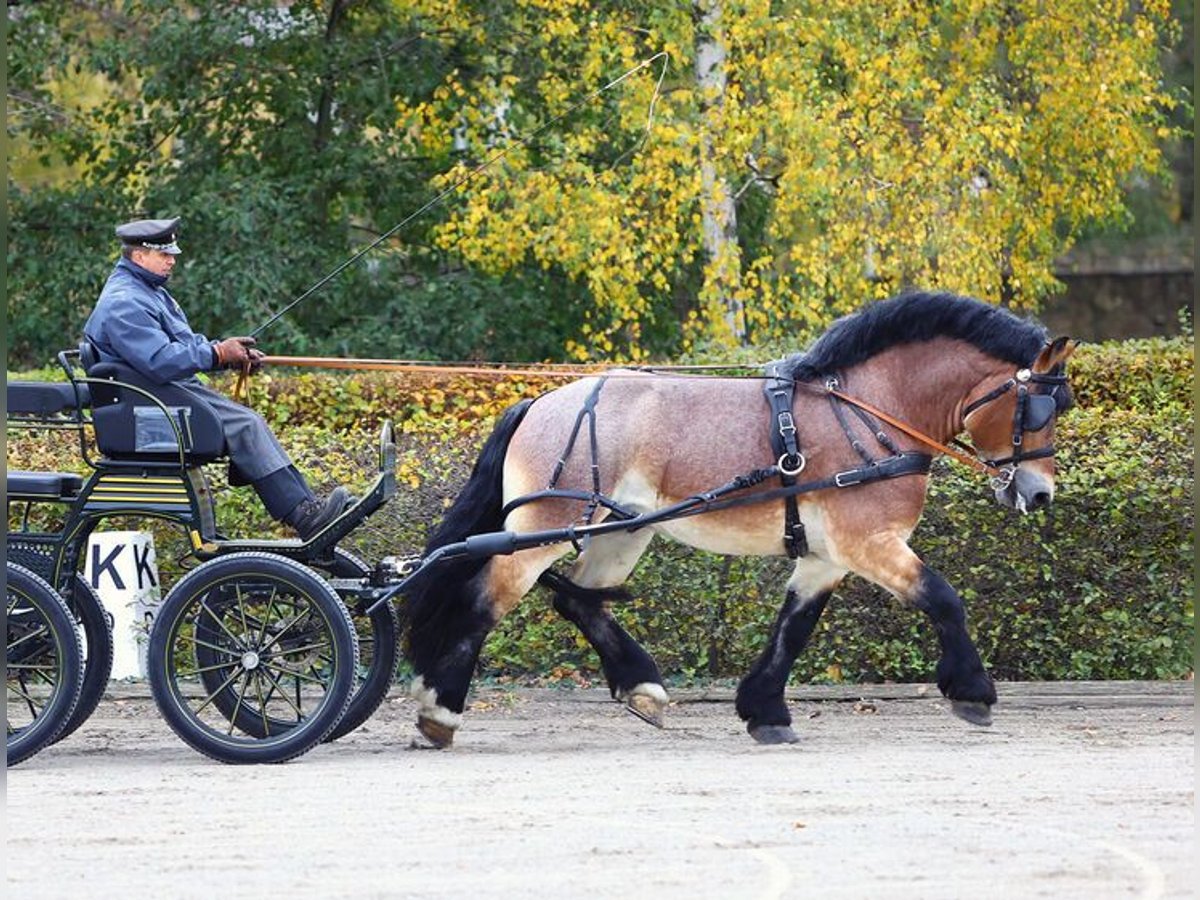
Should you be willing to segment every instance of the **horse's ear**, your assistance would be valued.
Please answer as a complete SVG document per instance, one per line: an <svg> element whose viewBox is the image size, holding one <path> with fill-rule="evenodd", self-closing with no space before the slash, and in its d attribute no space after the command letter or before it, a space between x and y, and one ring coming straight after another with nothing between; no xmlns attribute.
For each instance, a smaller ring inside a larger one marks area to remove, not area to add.
<svg viewBox="0 0 1200 900"><path fill-rule="evenodd" d="M1065 336L1061 336L1048 343L1042 350L1032 367L1034 371L1042 373L1050 371L1057 366L1063 365L1070 357L1078 346L1078 342Z"/></svg>

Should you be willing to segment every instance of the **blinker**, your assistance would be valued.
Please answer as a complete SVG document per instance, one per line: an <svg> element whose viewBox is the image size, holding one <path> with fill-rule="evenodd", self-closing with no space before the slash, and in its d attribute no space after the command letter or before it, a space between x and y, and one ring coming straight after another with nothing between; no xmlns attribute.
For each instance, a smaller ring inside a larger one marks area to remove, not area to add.
<svg viewBox="0 0 1200 900"><path fill-rule="evenodd" d="M1057 405L1054 397L1046 394L1031 394L1026 397L1022 426L1024 430L1036 432L1048 426L1055 414Z"/></svg>

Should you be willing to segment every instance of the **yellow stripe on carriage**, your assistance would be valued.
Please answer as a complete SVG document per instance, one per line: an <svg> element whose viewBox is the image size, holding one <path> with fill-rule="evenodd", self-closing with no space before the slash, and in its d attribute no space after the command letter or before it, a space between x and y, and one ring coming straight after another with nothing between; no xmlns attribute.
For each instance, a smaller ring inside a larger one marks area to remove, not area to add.
<svg viewBox="0 0 1200 900"><path fill-rule="evenodd" d="M134 483L138 484L153 483L178 484L182 483L182 479L175 477L149 476L142 477L102 476L101 483Z"/></svg>
<svg viewBox="0 0 1200 900"><path fill-rule="evenodd" d="M127 492L134 490L148 494L169 494L186 495L187 490L182 484L170 487L138 486L128 485L112 486L101 483L94 488L93 493Z"/></svg>
<svg viewBox="0 0 1200 900"><path fill-rule="evenodd" d="M147 504L154 504L189 505L190 501L187 497L171 497L159 495L155 496L131 494L107 494L98 497L94 491L88 505L95 503L133 502Z"/></svg>

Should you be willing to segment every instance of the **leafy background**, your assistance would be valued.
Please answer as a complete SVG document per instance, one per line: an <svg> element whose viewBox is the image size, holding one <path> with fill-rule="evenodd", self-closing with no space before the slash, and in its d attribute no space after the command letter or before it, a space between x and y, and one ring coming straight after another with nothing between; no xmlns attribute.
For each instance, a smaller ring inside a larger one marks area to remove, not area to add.
<svg viewBox="0 0 1200 900"><path fill-rule="evenodd" d="M183 215L183 256L173 283L197 330L214 337L252 330L322 276L495 153L507 153L271 328L274 352L467 360L662 358L699 348L809 340L835 316L908 286L943 288L1033 310L1058 289L1054 261L1078 241L1126 233L1191 237L1192 3L1005 0L864 6L859 0L713 0L589 3L578 0L220 0L202 3L138 0L97 4L45 0L8 7L8 368L44 365L68 335L77 335L115 257L112 226L135 216ZM656 52L670 59L647 133L657 63L577 108L571 107Z"/></svg>

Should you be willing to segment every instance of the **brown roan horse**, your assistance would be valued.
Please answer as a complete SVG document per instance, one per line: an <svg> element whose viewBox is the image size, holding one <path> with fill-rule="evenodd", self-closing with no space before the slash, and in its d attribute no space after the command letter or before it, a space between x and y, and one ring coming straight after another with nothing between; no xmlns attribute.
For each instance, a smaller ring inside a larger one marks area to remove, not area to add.
<svg viewBox="0 0 1200 900"><path fill-rule="evenodd" d="M720 554L797 557L784 602L761 656L739 685L735 707L753 737L764 744L796 741L784 696L785 681L833 591L848 572L866 578L929 615L941 643L936 678L954 713L977 725L990 724L996 690L966 629L965 605L953 588L907 546L925 503L929 450L966 431L991 474L997 502L1023 512L1047 505L1054 493L1054 420L1071 402L1064 366L1075 345L1064 337L1050 342L1043 328L987 303L948 294L913 293L873 304L839 321L807 351L779 363L780 383L794 384L790 420L768 405L761 379L620 371L578 381L508 410L485 445L470 480L430 540L426 552L486 531L524 533L648 513L741 479L731 494L754 499L586 538L429 566L407 590L419 731L436 746L449 746L460 724L470 680L488 631L542 578L556 590L555 608L578 627L598 654L613 696L646 721L661 725L667 697L657 665L612 617L608 603L656 534ZM786 507L779 469L794 473L802 540L785 541ZM581 550L566 579L546 571L573 548ZM771 431L794 422L796 446L773 444ZM834 393L864 402L870 413Z"/></svg>

